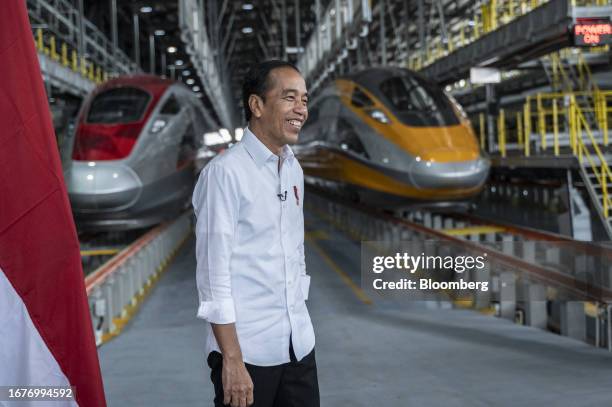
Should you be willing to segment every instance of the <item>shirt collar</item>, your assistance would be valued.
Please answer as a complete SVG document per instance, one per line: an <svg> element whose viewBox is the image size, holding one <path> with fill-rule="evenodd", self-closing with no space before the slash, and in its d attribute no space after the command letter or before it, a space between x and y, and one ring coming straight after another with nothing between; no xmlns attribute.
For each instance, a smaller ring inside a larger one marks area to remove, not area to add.
<svg viewBox="0 0 612 407"><path fill-rule="evenodd" d="M251 156L257 165L260 166L269 160L276 160L276 155L265 146L252 132L247 126L244 130L241 141L244 145L247 151ZM284 145L281 152L281 157L285 160L291 160L294 158L294 154L292 150L288 145Z"/></svg>

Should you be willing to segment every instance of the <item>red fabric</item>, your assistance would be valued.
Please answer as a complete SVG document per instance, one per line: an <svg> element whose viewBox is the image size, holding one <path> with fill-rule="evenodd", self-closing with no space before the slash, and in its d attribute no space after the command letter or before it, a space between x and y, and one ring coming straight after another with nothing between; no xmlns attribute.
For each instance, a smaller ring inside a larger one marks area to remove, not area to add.
<svg viewBox="0 0 612 407"><path fill-rule="evenodd" d="M22 0L4 0L0 14L0 119L0 266L16 291L22 298L34 324L72 386L76 386L76 398L80 407L106 406L102 382L85 289L78 242L63 177L49 109L26 10L26 2Z"/></svg>

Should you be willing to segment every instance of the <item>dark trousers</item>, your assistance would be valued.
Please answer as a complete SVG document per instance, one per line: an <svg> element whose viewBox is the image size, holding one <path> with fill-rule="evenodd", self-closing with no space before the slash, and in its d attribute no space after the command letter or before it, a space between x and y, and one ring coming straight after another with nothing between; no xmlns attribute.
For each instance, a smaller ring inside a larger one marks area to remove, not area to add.
<svg viewBox="0 0 612 407"><path fill-rule="evenodd" d="M258 366L245 363L246 368L250 375L254 386L254 403L251 407L319 407L320 403L315 356L314 349L300 361L297 361L290 340L290 362L275 366ZM218 352L214 351L209 354L207 361L211 371L211 380L214 386L215 394L214 407L228 406L223 404L222 369L222 355Z"/></svg>

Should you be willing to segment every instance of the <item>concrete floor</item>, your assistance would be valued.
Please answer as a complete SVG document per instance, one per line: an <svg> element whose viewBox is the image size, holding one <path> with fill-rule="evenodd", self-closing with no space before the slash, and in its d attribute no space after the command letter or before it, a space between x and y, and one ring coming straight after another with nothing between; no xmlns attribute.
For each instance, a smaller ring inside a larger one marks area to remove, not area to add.
<svg viewBox="0 0 612 407"><path fill-rule="evenodd" d="M595 406L612 405L612 354L577 341L468 310L445 309L432 302L399 302L394 298L372 297L373 305L366 304L346 282L347 277L359 287L360 247L312 216L307 216L307 270L312 276L308 305L315 328L317 356L322 406L446 406ZM109 406L211 406L213 395L204 353L204 322L195 318L196 307L194 241L190 239L182 249L142 307L121 335L98 349Z"/></svg>

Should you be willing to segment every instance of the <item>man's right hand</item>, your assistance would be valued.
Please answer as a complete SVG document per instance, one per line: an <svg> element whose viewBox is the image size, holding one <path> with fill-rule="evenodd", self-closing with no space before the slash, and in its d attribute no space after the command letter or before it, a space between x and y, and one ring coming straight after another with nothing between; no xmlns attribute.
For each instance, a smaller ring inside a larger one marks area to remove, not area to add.
<svg viewBox="0 0 612 407"><path fill-rule="evenodd" d="M231 404L231 407L246 407L252 405L254 401L253 392L254 386L251 378L241 358L224 357L222 367L222 382L224 394L224 399L223 404Z"/></svg>

